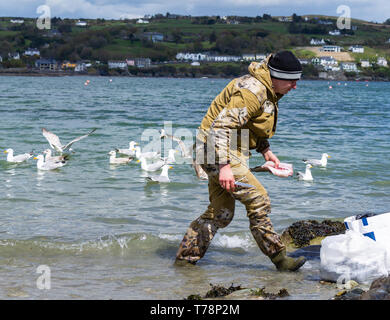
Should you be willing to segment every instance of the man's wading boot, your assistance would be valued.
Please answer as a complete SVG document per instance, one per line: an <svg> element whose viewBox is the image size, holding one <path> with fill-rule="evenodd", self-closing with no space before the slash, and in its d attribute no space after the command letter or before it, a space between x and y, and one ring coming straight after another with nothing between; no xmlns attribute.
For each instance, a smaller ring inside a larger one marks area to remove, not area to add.
<svg viewBox="0 0 390 320"><path fill-rule="evenodd" d="M296 259L287 256L286 253L286 248L279 253L270 260L275 264L277 270L282 271L295 271L299 269L306 262L306 258L302 256Z"/></svg>

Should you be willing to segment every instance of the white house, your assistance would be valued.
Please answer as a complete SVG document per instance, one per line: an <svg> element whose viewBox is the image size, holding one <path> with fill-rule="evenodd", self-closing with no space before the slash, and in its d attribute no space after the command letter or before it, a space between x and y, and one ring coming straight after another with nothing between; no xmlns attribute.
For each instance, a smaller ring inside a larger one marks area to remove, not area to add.
<svg viewBox="0 0 390 320"><path fill-rule="evenodd" d="M329 30L329 35L339 36L341 34L339 30L337 28L336 30L330 31Z"/></svg>
<svg viewBox="0 0 390 320"><path fill-rule="evenodd" d="M325 43L324 39L320 39L322 40L312 38L310 42L311 45L325 45Z"/></svg>
<svg viewBox="0 0 390 320"><path fill-rule="evenodd" d="M370 62L367 60L360 60L361 64L362 69L363 68L370 67L372 66Z"/></svg>
<svg viewBox="0 0 390 320"><path fill-rule="evenodd" d="M256 55L256 59L257 61L261 61L265 59L266 59L267 55L265 54L261 54L257 53Z"/></svg>
<svg viewBox="0 0 390 320"><path fill-rule="evenodd" d="M38 49L34 48L27 48L29 49L25 50L24 55L29 56L33 56L35 55L40 56L40 51Z"/></svg>
<svg viewBox="0 0 390 320"><path fill-rule="evenodd" d="M230 56L217 55L213 56L209 56L207 57L207 61L216 62L236 62L241 61L242 57L240 56Z"/></svg>
<svg viewBox="0 0 390 320"><path fill-rule="evenodd" d="M20 58L20 54L17 52L13 53L8 53L8 55L10 59L19 60Z"/></svg>
<svg viewBox="0 0 390 320"><path fill-rule="evenodd" d="M323 57L319 57L319 64L321 64L323 66L337 66L338 64L338 62L331 56L321 56Z"/></svg>
<svg viewBox="0 0 390 320"><path fill-rule="evenodd" d="M349 47L349 51L352 51L354 53L364 53L364 47L359 45L354 45L356 46L351 46Z"/></svg>
<svg viewBox="0 0 390 320"><path fill-rule="evenodd" d="M384 57L378 57L377 62L378 65L381 66L386 67L388 66L387 61Z"/></svg>
<svg viewBox="0 0 390 320"><path fill-rule="evenodd" d="M119 68L120 69L124 69L128 66L127 65L126 61L108 61L108 68L111 69Z"/></svg>
<svg viewBox="0 0 390 320"><path fill-rule="evenodd" d="M10 22L16 24L14 23L20 24L24 23L24 20L22 19L11 19Z"/></svg>
<svg viewBox="0 0 390 320"><path fill-rule="evenodd" d="M138 19L136 22L136 23L141 24L147 24L150 22L148 20Z"/></svg>
<svg viewBox="0 0 390 320"><path fill-rule="evenodd" d="M87 22L78 20L75 25L78 26L82 27L86 27L87 26Z"/></svg>
<svg viewBox="0 0 390 320"><path fill-rule="evenodd" d="M244 61L255 61L256 59L256 54L242 54L242 57Z"/></svg>
<svg viewBox="0 0 390 320"><path fill-rule="evenodd" d="M180 52L176 55L176 59L179 60L196 61L205 61L207 57L207 55L202 53L184 53Z"/></svg>
<svg viewBox="0 0 390 320"><path fill-rule="evenodd" d="M341 52L341 48L340 46L332 45L324 45L320 50L320 51L327 52Z"/></svg>
<svg viewBox="0 0 390 320"><path fill-rule="evenodd" d="M350 62L344 62L340 63L341 70L348 72L358 72L357 66L356 63Z"/></svg>

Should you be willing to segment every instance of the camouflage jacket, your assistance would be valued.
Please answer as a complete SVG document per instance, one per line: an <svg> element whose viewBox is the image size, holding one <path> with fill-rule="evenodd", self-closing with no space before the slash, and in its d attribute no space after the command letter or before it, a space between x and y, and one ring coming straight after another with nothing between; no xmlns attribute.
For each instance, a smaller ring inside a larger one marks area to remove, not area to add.
<svg viewBox="0 0 390 320"><path fill-rule="evenodd" d="M240 154L249 149L255 149L260 153L269 147L268 139L274 135L276 129L278 109L278 101L283 95L275 93L272 87L272 83L267 63L270 57L269 55L262 63L252 62L248 68L249 74L243 76L232 80L212 102L206 114L201 123L197 137L201 141L206 144L212 143L215 147L217 163L229 163L231 159L231 155L237 152Z"/></svg>

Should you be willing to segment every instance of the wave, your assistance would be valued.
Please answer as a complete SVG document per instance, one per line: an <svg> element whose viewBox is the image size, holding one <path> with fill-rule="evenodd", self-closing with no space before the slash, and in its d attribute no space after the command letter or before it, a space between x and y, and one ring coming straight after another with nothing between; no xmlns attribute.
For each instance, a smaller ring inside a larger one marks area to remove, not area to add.
<svg viewBox="0 0 390 320"><path fill-rule="evenodd" d="M153 252L162 248L171 248L176 250L184 234L172 234L162 233L157 235L153 235L144 233L133 233L135 234L113 235L104 236L98 239L75 242L58 241L54 238L44 237L36 237L29 239L4 239L0 240L0 257L31 256L51 256L56 255L75 256L92 255L124 255L145 254ZM217 234L212 242L212 246L220 248L239 249L246 251L257 246L249 233L242 233L240 234Z"/></svg>

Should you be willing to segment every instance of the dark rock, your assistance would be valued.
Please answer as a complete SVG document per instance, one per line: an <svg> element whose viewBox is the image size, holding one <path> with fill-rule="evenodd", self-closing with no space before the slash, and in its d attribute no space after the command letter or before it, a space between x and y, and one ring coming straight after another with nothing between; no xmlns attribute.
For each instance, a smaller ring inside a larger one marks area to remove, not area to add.
<svg viewBox="0 0 390 320"><path fill-rule="evenodd" d="M365 291L360 288L355 288L355 289L348 291L345 290L338 294L332 299L334 300L360 300L361 294Z"/></svg>
<svg viewBox="0 0 390 320"><path fill-rule="evenodd" d="M205 298L213 298L220 297L228 295L233 292L242 289L241 286L238 286L234 287L233 284L228 288L226 288L222 286L218 286L218 285L215 286L211 284L209 285L213 288L206 293Z"/></svg>
<svg viewBox="0 0 390 320"><path fill-rule="evenodd" d="M382 277L377 279L372 282L369 290L365 292L361 295L360 300L390 300L390 276L386 277Z"/></svg>
<svg viewBox="0 0 390 320"><path fill-rule="evenodd" d="M313 220L302 220L294 223L284 231L281 237L283 242L287 245L292 245L299 248L313 244L311 241L317 238L344 233L346 229L344 223L339 221L323 220L325 221L320 222Z"/></svg>
<svg viewBox="0 0 390 320"><path fill-rule="evenodd" d="M260 296L264 298L274 300L272 299L287 297L285 296L289 296L288 290L284 288L280 289L278 293L277 294L269 293L265 291L265 287L262 288L254 290L251 290L251 291L253 295Z"/></svg>

